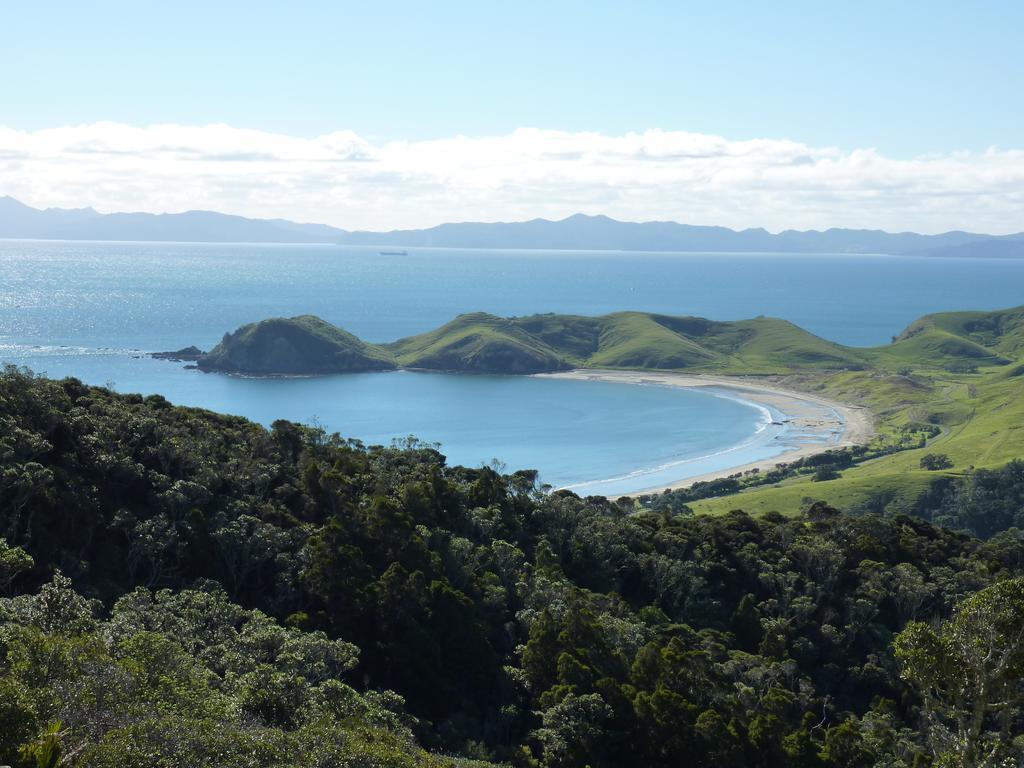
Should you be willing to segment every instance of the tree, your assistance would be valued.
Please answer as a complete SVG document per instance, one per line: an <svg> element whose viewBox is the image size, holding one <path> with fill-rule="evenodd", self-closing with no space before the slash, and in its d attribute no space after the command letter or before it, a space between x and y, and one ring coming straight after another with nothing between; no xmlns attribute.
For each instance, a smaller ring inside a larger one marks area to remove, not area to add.
<svg viewBox="0 0 1024 768"><path fill-rule="evenodd" d="M981 768L998 765L1009 758L1024 759L1024 750L1012 741L1019 728L1024 691L1024 577L990 586L966 599L957 607L951 619L936 628L921 622L912 622L895 639L895 653L902 666L902 676L918 690L923 700L929 745L939 764L967 768Z"/></svg>
<svg viewBox="0 0 1024 768"><path fill-rule="evenodd" d="M19 574L32 568L34 564L32 557L23 549L19 547L10 547L4 538L0 538L0 592L7 592L12 582Z"/></svg>
<svg viewBox="0 0 1024 768"><path fill-rule="evenodd" d="M841 474L832 467L826 465L818 468L812 477L812 482L820 482L832 480L840 478Z"/></svg>
<svg viewBox="0 0 1024 768"><path fill-rule="evenodd" d="M923 456L920 460L920 468L932 471L946 469L950 468L954 466L953 462L947 454L930 453Z"/></svg>
<svg viewBox="0 0 1024 768"><path fill-rule="evenodd" d="M595 762L595 752L604 734L602 725L613 713L600 695L595 693L582 695L570 694L542 714L543 725L534 734L543 746L544 752L543 765L564 768L580 768Z"/></svg>

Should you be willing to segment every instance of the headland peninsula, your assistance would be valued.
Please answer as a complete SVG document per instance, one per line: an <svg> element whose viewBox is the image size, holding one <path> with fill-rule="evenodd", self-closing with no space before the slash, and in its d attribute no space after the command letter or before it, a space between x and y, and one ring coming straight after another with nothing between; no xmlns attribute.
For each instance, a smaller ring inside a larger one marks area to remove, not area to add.
<svg viewBox="0 0 1024 768"><path fill-rule="evenodd" d="M465 314L430 332L382 344L369 343L315 316L274 318L246 325L227 335L209 352L186 349L200 370L246 376L309 375L403 369L518 375L551 374L640 382L658 375L666 386L725 387L745 393L749 400L772 406L819 436L832 435L832 440L805 440L770 458L660 485L655 490L676 494L679 502L717 510L733 492L744 491L770 510L775 493L806 499L811 490L802 484L815 481L814 493L841 490L843 502L875 504L918 493L941 473L955 472L959 465L979 466L968 448L957 462L936 468L903 465L894 475L885 470L892 462L964 434L966 425L987 415L956 396L962 391L968 401L1020 375L1019 355L1024 346L1024 307L990 312L953 312L928 315L912 323L888 345L865 348L844 346L816 336L785 320L763 317L733 322L624 311L597 317L549 314L504 318L484 313ZM1016 434L1001 424L986 446L988 454ZM807 402L827 405L833 416L807 416ZM861 472L875 472L876 482L865 484L847 480Z"/></svg>

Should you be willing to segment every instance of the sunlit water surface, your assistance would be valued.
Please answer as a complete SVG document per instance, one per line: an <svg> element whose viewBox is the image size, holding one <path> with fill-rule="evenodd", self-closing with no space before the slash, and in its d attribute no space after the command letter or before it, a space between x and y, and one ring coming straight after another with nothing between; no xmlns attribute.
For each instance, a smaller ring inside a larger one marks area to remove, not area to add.
<svg viewBox="0 0 1024 768"><path fill-rule="evenodd" d="M593 315L628 309L732 319L764 315L784 317L826 338L852 345L882 344L923 313L956 309L986 309L1024 304L1024 261L845 255L675 254L408 249L408 256L380 256L376 249L323 246L95 243L0 241L0 358L57 377L70 375L125 392L161 393L173 401L243 415L269 425L274 419L317 420L329 430L377 444L412 434L440 446L451 461L475 466L498 458L510 468L538 468L546 482L588 493L622 493L776 455L797 437L767 422L779 418L743 401L705 392L598 382L400 372L296 379L247 379L205 374L139 355L194 344L209 349L227 330L264 317L314 313L368 340L387 341L437 327L462 312L483 310L503 316L558 311Z"/></svg>

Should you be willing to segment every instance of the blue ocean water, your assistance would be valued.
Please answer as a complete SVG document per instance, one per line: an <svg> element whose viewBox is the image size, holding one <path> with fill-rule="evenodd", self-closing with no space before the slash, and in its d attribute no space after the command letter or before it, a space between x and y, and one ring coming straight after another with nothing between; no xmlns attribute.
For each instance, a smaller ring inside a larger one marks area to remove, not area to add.
<svg viewBox="0 0 1024 768"><path fill-rule="evenodd" d="M1024 261L887 256L506 251L409 249L407 256L381 256L376 249L326 246L0 241L0 359L55 376L73 375L93 384L113 383L119 391L159 392L176 402L240 414L267 423L276 418L317 419L328 429L375 443L412 434L441 446L452 461L474 465L500 459L510 468L540 468L544 481L560 486L616 477L613 482L584 486L587 492L613 493L649 487L680 476L680 465L690 475L761 458L780 450L760 411L750 405L700 392L596 382L402 373L299 379L254 380L203 374L139 356L139 352L175 349L191 344L209 348L229 329L270 316L314 313L370 341L387 341L434 328L462 312L482 310L501 315L558 312L596 314L629 309L733 319L764 314L786 318L826 338L852 345L882 344L922 313L956 309L985 309L1024 304Z"/></svg>

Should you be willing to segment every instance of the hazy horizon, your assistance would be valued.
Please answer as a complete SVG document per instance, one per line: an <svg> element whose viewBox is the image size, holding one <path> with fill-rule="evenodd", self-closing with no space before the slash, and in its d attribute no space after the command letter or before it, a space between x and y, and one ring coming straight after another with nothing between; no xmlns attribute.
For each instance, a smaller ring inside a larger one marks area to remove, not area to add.
<svg viewBox="0 0 1024 768"><path fill-rule="evenodd" d="M760 230L772 235L794 232L799 233L822 232L840 229L856 229L873 230L895 235L904 234L944 234L960 232L982 236L1003 234L1010 235L1023 234L1024 230L1000 233L964 230L946 230L934 233L919 232L907 229L901 230L877 228L850 228L827 226L803 229L792 227L783 227L776 229L761 227L734 228L712 222L687 221L676 219L622 219L602 213L589 214L578 211L554 218L539 215L521 219L459 220L439 221L419 227L398 228L377 230L364 230L335 225L320 221L300 219L289 219L283 216L250 216L230 211L201 208L189 208L178 210L102 210L92 206L30 205L12 195L0 194L0 200L6 198L41 212L54 211L90 211L105 216L117 214L134 215L174 216L184 214L213 214L243 218L253 221L284 221L305 226L325 226L357 234L379 232L384 234L431 229L447 225L479 225L525 224L536 222L563 223L576 218L607 219L624 224L675 224L691 227L721 228L740 233L745 231Z"/></svg>

